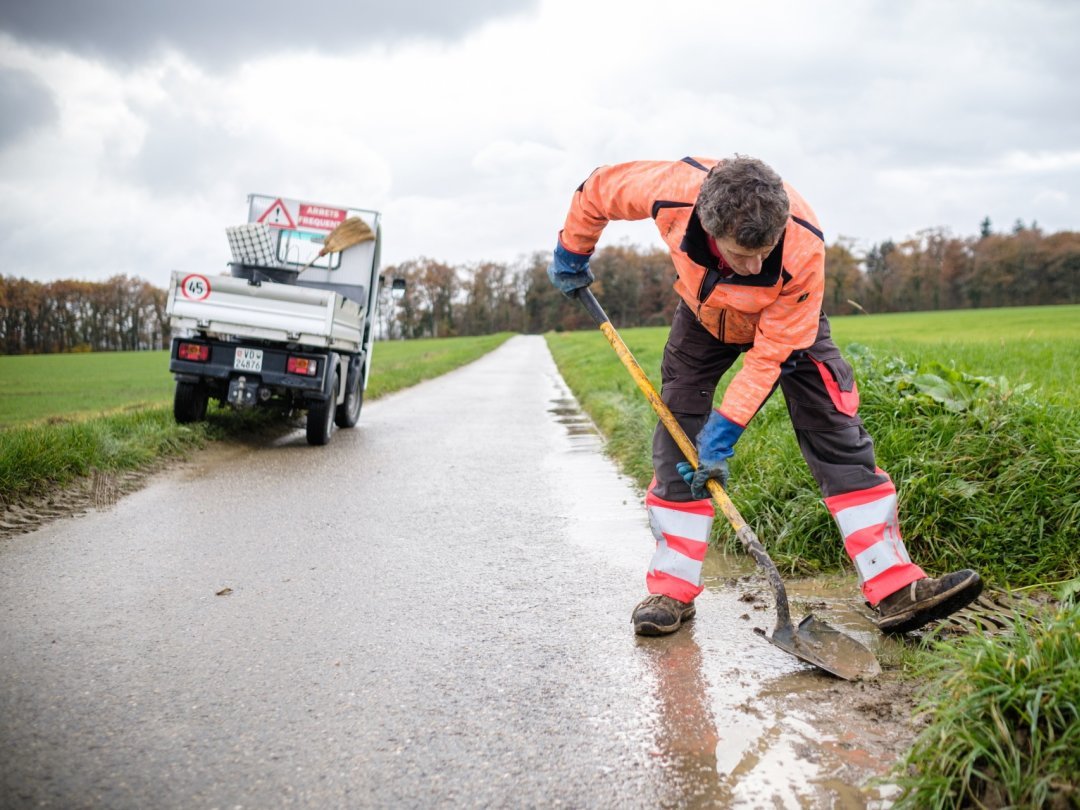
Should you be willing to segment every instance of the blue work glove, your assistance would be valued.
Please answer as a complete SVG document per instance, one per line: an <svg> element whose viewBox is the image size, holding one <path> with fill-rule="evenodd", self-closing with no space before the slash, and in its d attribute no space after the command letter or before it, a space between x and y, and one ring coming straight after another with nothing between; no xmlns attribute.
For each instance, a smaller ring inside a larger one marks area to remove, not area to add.
<svg viewBox="0 0 1080 810"><path fill-rule="evenodd" d="M710 468L700 467L696 469L687 461L676 463L676 469L690 488L692 496L696 499L705 499L711 497L706 484L709 479L718 480L725 488L729 477L729 471L726 459L722 459Z"/></svg>
<svg viewBox="0 0 1080 810"><path fill-rule="evenodd" d="M679 473L690 486L693 498L708 498L707 481L711 479L718 480L722 486L726 486L729 476L727 459L733 456L735 444L743 433L744 428L725 417L717 410L713 410L704 426L695 439L699 458L699 467L695 470L686 462L680 462L676 467Z"/></svg>
<svg viewBox="0 0 1080 810"><path fill-rule="evenodd" d="M568 297L572 297L575 290L590 285L595 278L589 269L589 255L570 252L559 242L554 251L553 260L549 266L547 272L552 284Z"/></svg>

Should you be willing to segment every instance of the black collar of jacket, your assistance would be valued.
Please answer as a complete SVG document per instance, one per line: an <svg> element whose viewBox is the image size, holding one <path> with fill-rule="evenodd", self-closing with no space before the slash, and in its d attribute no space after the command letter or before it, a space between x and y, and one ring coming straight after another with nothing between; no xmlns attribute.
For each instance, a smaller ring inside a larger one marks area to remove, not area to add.
<svg viewBox="0 0 1080 810"><path fill-rule="evenodd" d="M729 284L738 286L771 287L780 281L783 271L782 265L784 238L783 233L779 242L763 263L762 272L753 276L744 276L734 273L724 279L720 272L718 259L708 247L708 235L701 224L696 205L692 211L680 248L692 260L707 270L700 292L700 300L705 300L717 284Z"/></svg>

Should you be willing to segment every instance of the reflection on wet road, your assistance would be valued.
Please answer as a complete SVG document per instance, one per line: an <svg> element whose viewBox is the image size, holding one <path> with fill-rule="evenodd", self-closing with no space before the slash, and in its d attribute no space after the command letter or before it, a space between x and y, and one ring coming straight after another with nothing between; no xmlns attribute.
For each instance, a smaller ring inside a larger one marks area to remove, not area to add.
<svg viewBox="0 0 1080 810"><path fill-rule="evenodd" d="M885 784L866 784L886 771L893 761L889 740L877 739L872 724L830 715L830 696L868 686L841 682L771 647L753 631L754 627L773 632L773 593L749 557L724 555L712 549L704 564L706 591L699 600L697 619L671 637L634 639L654 699L652 755L664 775L666 800L677 807L883 807L896 790ZM554 401L551 411L568 429L568 445L585 459L572 467L582 496L574 520L573 540L612 560L620 559L643 582L649 554L623 540L647 532L640 495L631 500L610 489L615 481L602 458L602 439L559 378L554 383L564 393ZM878 653L885 642L857 606L853 582L827 578L791 581L787 586L794 621L811 611ZM597 510L598 504L608 504L611 511ZM632 602L624 607L628 623ZM608 528L590 527L591 520Z"/></svg>
<svg viewBox="0 0 1080 810"><path fill-rule="evenodd" d="M171 807L457 807L864 807L879 801L858 787L885 768L890 748L868 721L830 717L830 708L852 688L814 672L756 636L752 627L772 628L768 590L745 559L711 554L696 620L673 638L637 639L628 618L641 596L653 542L638 494L602 454L599 439L577 409L540 337L517 337L476 364L365 406L358 429L338 432L326 448L309 448L299 432L270 447L215 450L104 511L59 523L0 545L0 791L6 806ZM791 589L796 614L807 601L831 623L873 638L864 617L848 611L852 589L812 583Z"/></svg>

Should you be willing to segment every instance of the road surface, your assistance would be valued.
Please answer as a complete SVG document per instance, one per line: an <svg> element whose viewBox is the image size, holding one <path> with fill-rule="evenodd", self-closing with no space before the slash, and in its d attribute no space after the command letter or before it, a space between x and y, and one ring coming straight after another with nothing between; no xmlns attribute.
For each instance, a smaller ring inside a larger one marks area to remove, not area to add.
<svg viewBox="0 0 1080 810"><path fill-rule="evenodd" d="M307 447L301 430L265 446L228 446L205 451L110 507L0 542L0 806L57 808L538 807L876 806L882 789L858 789L895 757L897 739L882 730L888 697L820 675L753 635L753 625L771 629L768 590L749 578L746 561L712 559L697 617L688 629L667 639L637 639L629 615L641 596L653 542L637 491L615 471L559 376L542 338L521 336L467 367L365 406L357 429L337 431L326 448ZM851 602L853 587L826 602ZM836 722L838 704L851 722Z"/></svg>

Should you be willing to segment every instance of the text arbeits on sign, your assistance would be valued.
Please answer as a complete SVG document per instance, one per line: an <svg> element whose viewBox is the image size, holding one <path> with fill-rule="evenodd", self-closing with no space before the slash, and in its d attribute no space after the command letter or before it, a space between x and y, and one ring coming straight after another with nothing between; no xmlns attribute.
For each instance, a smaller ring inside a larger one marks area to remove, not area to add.
<svg viewBox="0 0 1080 810"><path fill-rule="evenodd" d="M300 203L297 223L298 227L306 227L330 231L346 220L346 210Z"/></svg>

